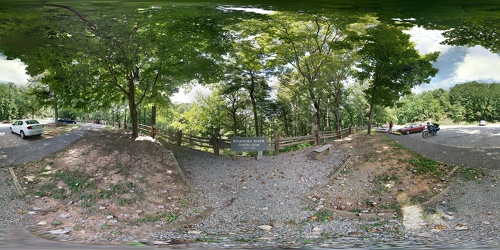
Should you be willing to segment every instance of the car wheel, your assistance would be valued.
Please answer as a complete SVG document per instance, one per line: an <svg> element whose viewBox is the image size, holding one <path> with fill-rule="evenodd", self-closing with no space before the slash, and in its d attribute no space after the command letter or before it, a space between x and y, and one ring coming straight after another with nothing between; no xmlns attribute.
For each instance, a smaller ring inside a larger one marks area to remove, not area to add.
<svg viewBox="0 0 500 250"><path fill-rule="evenodd" d="M408 129L406 132L406 135L409 135L410 133L410 131Z"/></svg>
<svg viewBox="0 0 500 250"><path fill-rule="evenodd" d="M26 137L24 133L25 132L21 130L20 133L21 138L23 139L27 138Z"/></svg>
<svg viewBox="0 0 500 250"><path fill-rule="evenodd" d="M12 129L13 128L10 128L10 132L13 133L14 133Z"/></svg>

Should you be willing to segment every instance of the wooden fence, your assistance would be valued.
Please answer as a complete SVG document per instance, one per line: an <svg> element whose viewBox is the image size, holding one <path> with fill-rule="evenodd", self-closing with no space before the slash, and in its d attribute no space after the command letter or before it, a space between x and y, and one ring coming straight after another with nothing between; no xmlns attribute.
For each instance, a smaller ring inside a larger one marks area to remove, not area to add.
<svg viewBox="0 0 500 250"><path fill-rule="evenodd" d="M153 136L158 136L170 143L179 146L187 147L200 150L210 151L219 156L220 150L230 148L230 140L228 139L218 138L214 136L210 137L202 137L185 134L181 131L172 132L156 128L153 130L151 126L139 124L139 131L143 134ZM274 138L268 141L267 149L270 151L274 151L275 154L279 154L280 149L285 149L283 148L299 145L305 143L313 143L316 141L316 137L319 136L320 142L342 138L366 128L367 127L348 127L337 132L333 131L323 131L318 134L320 135L310 135L294 137L287 137L281 138L277 132L274 137ZM119 123L107 122L106 124L116 127L121 127L124 125ZM131 128L132 124L127 124L127 128Z"/></svg>

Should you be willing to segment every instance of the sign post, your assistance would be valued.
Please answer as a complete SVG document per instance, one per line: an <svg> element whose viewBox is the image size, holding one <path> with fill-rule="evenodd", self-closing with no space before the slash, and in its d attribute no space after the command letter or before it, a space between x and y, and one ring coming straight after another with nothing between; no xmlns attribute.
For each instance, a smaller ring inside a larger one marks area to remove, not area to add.
<svg viewBox="0 0 500 250"><path fill-rule="evenodd" d="M262 152L267 149L267 138L263 137L234 137L230 139L231 143L231 150L235 151L236 157L239 151L258 151L258 153L257 160L261 160L262 158L263 153Z"/></svg>

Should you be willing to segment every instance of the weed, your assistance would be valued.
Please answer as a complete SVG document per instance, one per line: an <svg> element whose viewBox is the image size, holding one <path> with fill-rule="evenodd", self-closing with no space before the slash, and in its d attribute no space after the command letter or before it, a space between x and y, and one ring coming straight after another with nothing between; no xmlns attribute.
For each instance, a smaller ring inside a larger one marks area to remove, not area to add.
<svg viewBox="0 0 500 250"><path fill-rule="evenodd" d="M74 193L80 192L84 189L89 188L95 188L95 184L93 183L88 182L92 177L91 175L79 170L67 171L65 172L61 170L58 170L54 175L54 177L58 178L64 181L70 190Z"/></svg>
<svg viewBox="0 0 500 250"><path fill-rule="evenodd" d="M123 165L119 163L116 163L114 167L118 169L118 173L124 175L124 176L128 176L130 173L131 167L128 165Z"/></svg>
<svg viewBox="0 0 500 250"><path fill-rule="evenodd" d="M313 143L311 142L306 142L291 146L287 146L282 149L279 150L280 154L281 153L296 151L302 149L307 148L313 145Z"/></svg>
<svg viewBox="0 0 500 250"><path fill-rule="evenodd" d="M180 215L175 213L167 212L168 213L161 214L149 215L145 215L145 216L138 219L137 222L149 222L164 221L168 223L171 223L176 221L180 216Z"/></svg>
<svg viewBox="0 0 500 250"><path fill-rule="evenodd" d="M360 225L360 229L367 231L370 231L371 229L378 228L382 228L384 227L386 223L384 221L380 220L375 220L377 221L369 222L370 223Z"/></svg>
<svg viewBox="0 0 500 250"><path fill-rule="evenodd" d="M374 183L381 183L390 181L394 181L398 179L398 176L393 174L392 175L385 173L384 174L376 176L374 179Z"/></svg>
<svg viewBox="0 0 500 250"><path fill-rule="evenodd" d="M417 174L423 175L424 174L437 174L439 169L440 163L436 161L420 155L416 155L415 157L409 160L409 162L415 169Z"/></svg>
<svg viewBox="0 0 500 250"><path fill-rule="evenodd" d="M331 211L325 210L318 210L314 215L310 217L311 220L320 222L324 222L333 220L333 214Z"/></svg>
<svg viewBox="0 0 500 250"><path fill-rule="evenodd" d="M110 190L111 194L123 194L128 193L135 188L135 184L131 182L128 182L120 181L110 187Z"/></svg>
<svg viewBox="0 0 500 250"><path fill-rule="evenodd" d="M123 198L121 197L117 199L117 202L119 206L127 206L132 204L136 201L134 199L128 198Z"/></svg>
<svg viewBox="0 0 500 250"><path fill-rule="evenodd" d="M475 180L484 177L488 175L488 170L483 168L465 168L460 171L460 177L465 180Z"/></svg>
<svg viewBox="0 0 500 250"><path fill-rule="evenodd" d="M307 205L309 206L307 206L303 208L302 207L302 211L313 211L316 209L314 207Z"/></svg>
<svg viewBox="0 0 500 250"><path fill-rule="evenodd" d="M382 209L388 209L400 211L401 209L401 205L397 203L391 203L389 204L381 204L380 207Z"/></svg>
<svg viewBox="0 0 500 250"><path fill-rule="evenodd" d="M62 225L65 223L61 221L53 221L51 224L51 225L56 226Z"/></svg>
<svg viewBox="0 0 500 250"><path fill-rule="evenodd" d="M114 231L113 234L116 235L122 235L122 232L120 231Z"/></svg>

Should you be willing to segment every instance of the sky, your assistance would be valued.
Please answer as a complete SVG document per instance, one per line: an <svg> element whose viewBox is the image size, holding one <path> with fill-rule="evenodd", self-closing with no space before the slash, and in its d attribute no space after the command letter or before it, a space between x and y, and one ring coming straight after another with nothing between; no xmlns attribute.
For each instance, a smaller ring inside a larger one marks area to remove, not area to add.
<svg viewBox="0 0 500 250"><path fill-rule="evenodd" d="M500 83L500 55L494 54L479 46L470 48L444 45L439 43L444 40L441 31L433 30L426 30L417 26L406 32L411 35L411 39L416 45L416 49L422 54L438 51L442 52L434 66L439 69L439 73L432 79L430 84L423 84L413 89L413 93L419 93L440 88L447 89L457 84L473 81L492 83ZM29 77L25 72L25 65L19 60L7 60L3 54L0 54L0 82L13 82L19 85L23 85L27 84ZM187 102L192 102L196 97L198 93L206 94L210 91L203 87L199 86L192 89L188 94L182 89L170 99L174 102L178 103Z"/></svg>

